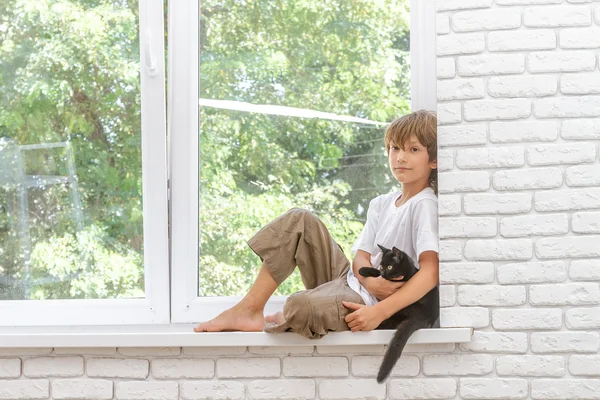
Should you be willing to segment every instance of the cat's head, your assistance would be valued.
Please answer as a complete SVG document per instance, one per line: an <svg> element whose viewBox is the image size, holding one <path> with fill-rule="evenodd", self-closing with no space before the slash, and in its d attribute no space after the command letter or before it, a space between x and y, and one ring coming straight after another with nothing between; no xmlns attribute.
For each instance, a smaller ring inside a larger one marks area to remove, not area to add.
<svg viewBox="0 0 600 400"><path fill-rule="evenodd" d="M403 251L395 247L391 249L385 248L384 246L378 245L378 246L382 251L382 258L379 267L382 277L389 280L406 281L412 277L417 271L417 270L410 256Z"/></svg>

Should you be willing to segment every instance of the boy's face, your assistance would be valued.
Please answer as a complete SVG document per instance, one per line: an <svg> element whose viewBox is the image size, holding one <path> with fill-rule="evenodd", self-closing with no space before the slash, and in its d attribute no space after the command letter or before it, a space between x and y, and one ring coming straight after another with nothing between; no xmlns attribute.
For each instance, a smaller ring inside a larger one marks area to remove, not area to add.
<svg viewBox="0 0 600 400"><path fill-rule="evenodd" d="M392 172L397 181L405 185L414 183L419 185L423 184L427 186L431 170L438 167L436 161L429 161L429 155L426 147L421 144L413 135L406 142L403 149L397 143L391 143L388 155L389 165Z"/></svg>

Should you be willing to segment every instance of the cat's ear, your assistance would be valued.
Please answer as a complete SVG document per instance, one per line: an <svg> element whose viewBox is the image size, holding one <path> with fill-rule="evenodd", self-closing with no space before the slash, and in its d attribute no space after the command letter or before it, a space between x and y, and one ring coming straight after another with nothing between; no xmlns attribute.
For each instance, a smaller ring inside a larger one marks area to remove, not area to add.
<svg viewBox="0 0 600 400"><path fill-rule="evenodd" d="M390 250L385 247L379 244L377 246L385 253L387 251L388 251Z"/></svg>
<svg viewBox="0 0 600 400"><path fill-rule="evenodd" d="M403 258L403 252L394 246L392 249L394 255L401 259Z"/></svg>

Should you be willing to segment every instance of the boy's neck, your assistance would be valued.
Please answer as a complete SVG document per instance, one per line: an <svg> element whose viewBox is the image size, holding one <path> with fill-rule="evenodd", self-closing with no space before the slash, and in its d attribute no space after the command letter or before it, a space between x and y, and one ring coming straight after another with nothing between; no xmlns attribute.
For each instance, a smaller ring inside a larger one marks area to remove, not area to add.
<svg viewBox="0 0 600 400"><path fill-rule="evenodd" d="M422 183L418 183L416 182L412 184L402 184L402 193L401 197L396 200L396 208L406 203L409 199L413 197L428 187L429 187L428 182Z"/></svg>

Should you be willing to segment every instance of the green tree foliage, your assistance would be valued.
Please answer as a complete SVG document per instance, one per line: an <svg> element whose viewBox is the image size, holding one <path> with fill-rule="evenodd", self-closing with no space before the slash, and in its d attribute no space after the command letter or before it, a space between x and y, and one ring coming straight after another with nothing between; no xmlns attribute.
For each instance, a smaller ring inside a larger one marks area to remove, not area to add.
<svg viewBox="0 0 600 400"><path fill-rule="evenodd" d="M143 296L143 259L138 7L137 0L4 0L0 5L0 137L10 138L18 145L68 141L73 149L79 192L85 217L83 230L75 224L67 186L42 187L29 193L32 252L32 298L110 298ZM239 295L249 288L261 262L245 242L266 223L292 207L306 207L323 219L336 240L348 251L363 225L368 200L395 187L386 165L381 126L310 118L288 117L200 107L200 296ZM408 0L248 0L209 0L200 2L200 98L297 107L385 122L409 111ZM18 235L18 207L13 188L0 184L0 299L24 298L18 283L23 277L22 239ZM31 173L65 174L65 154L48 151L32 153L26 162ZM303 288L297 273L278 289L284 295Z"/></svg>

